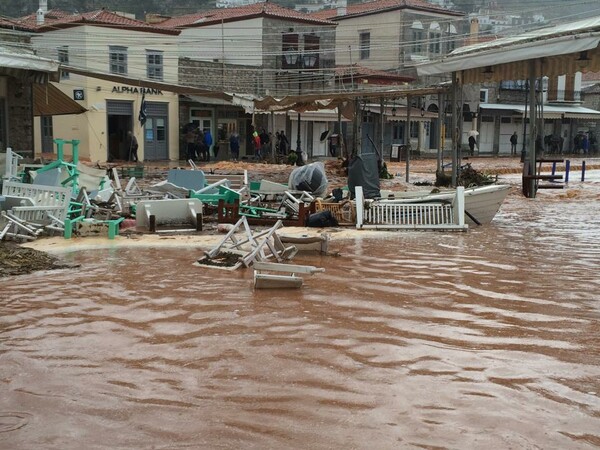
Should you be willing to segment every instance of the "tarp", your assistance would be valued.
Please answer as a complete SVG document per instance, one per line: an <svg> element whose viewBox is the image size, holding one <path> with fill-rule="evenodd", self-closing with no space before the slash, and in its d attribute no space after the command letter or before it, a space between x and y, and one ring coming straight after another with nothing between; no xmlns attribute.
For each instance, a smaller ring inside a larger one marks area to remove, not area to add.
<svg viewBox="0 0 600 450"><path fill-rule="evenodd" d="M348 171L348 186L353 199L355 196L355 186L362 186L365 199L380 198L379 165L378 157L376 153L364 153L355 157L349 162Z"/></svg>

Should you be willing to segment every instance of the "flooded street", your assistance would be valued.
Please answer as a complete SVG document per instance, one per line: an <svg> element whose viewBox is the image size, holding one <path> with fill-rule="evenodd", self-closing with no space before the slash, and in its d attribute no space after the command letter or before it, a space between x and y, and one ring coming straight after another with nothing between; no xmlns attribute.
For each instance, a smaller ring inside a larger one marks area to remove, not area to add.
<svg viewBox="0 0 600 450"><path fill-rule="evenodd" d="M600 184L591 182L570 199L565 193L541 193L536 201L510 195L493 224L463 233L409 232L381 233L381 237L334 241L331 246L341 257L297 256L293 262L326 267L326 273L307 278L301 291L252 291L251 270L228 272L191 266L201 254L200 249L122 249L73 252L63 258L82 267L0 279L0 449L185 448L220 449L431 449L505 448L582 449L600 446Z"/></svg>

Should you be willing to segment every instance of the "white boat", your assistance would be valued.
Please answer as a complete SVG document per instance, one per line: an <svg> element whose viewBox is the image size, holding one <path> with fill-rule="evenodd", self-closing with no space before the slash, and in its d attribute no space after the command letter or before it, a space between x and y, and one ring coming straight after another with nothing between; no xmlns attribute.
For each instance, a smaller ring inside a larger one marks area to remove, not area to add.
<svg viewBox="0 0 600 450"><path fill-rule="evenodd" d="M469 188L464 189L466 223L470 225L489 224L498 212L510 189L511 185L503 185L496 184ZM417 191L396 192L382 191L382 197L388 201L402 203L421 203L445 201L451 202L455 195L455 190L447 190L436 193Z"/></svg>

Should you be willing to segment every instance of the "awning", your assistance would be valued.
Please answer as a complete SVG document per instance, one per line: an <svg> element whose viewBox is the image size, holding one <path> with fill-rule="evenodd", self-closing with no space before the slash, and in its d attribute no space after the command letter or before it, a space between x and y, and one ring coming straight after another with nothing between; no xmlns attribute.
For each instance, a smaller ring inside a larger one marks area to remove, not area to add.
<svg viewBox="0 0 600 450"><path fill-rule="evenodd" d="M88 110L65 94L61 90L49 83L45 85L33 84L33 112L34 116L53 116L58 115L81 114Z"/></svg>
<svg viewBox="0 0 600 450"><path fill-rule="evenodd" d="M21 49L17 52L7 47L0 47L0 67L9 69L13 69L35 71L51 73L56 72L57 74L59 67L59 63L56 61L40 57Z"/></svg>
<svg viewBox="0 0 600 450"><path fill-rule="evenodd" d="M386 106L384 109L384 115L388 121L407 121L408 106L398 105L400 106ZM438 119L438 113L423 111L417 108L411 108L411 121L420 121L429 122L433 119ZM372 113L379 114L381 110L379 106L369 105L366 109Z"/></svg>
<svg viewBox="0 0 600 450"><path fill-rule="evenodd" d="M525 79L529 77L529 65L522 62L536 59L536 75L554 77L579 71L595 72L600 70L600 17L531 31L519 35L459 48L440 61L414 66L420 76L457 72L463 84L508 80Z"/></svg>
<svg viewBox="0 0 600 450"><path fill-rule="evenodd" d="M556 105L543 105L543 116L547 119L559 119L566 118L588 120L600 120L600 111L595 110L579 106L574 106L566 105L562 106ZM524 105L520 104L502 104L480 103L480 109L484 110L507 111L515 115L523 116L526 109ZM528 107L527 109L527 115L531 114Z"/></svg>
<svg viewBox="0 0 600 450"><path fill-rule="evenodd" d="M322 110L312 111L300 112L301 116L301 121L328 122L338 122L338 117L337 110L333 109L334 110ZM298 111L291 110L287 112L291 121L297 121L297 117ZM341 119L344 123L350 121L342 115Z"/></svg>

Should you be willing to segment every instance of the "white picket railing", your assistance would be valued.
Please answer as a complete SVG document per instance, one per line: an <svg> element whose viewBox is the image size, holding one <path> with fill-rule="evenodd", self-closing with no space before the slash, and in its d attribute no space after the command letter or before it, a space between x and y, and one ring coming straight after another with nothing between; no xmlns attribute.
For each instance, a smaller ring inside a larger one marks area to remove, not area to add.
<svg viewBox="0 0 600 450"><path fill-rule="evenodd" d="M469 227L465 223L464 214L464 187L458 187L452 203L439 202L425 203L412 203L390 200L365 200L362 187L358 186L354 189L356 193L356 201L357 229L419 229L452 230L466 231Z"/></svg>

